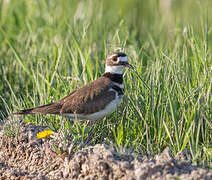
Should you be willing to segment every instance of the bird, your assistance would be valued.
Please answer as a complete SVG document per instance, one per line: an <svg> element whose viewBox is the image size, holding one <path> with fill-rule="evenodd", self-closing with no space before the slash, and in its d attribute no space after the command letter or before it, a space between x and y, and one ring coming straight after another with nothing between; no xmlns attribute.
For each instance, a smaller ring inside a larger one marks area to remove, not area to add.
<svg viewBox="0 0 212 180"><path fill-rule="evenodd" d="M97 79L78 89L72 92L67 96L55 102L48 104L28 109L24 109L17 112L13 113L13 115L40 114L48 114L59 115L71 118L72 119L87 120L92 121L100 119L114 112L120 104L124 94L123 75L123 71L125 67L132 68L134 67L128 63L128 57L125 53L121 52L113 52L107 56L106 60L105 73Z"/></svg>

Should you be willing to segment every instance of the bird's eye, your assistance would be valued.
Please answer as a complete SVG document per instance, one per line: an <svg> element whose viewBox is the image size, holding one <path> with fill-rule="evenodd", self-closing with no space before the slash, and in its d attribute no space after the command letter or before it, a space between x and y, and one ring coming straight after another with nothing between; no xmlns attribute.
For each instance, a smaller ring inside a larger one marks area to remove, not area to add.
<svg viewBox="0 0 212 180"><path fill-rule="evenodd" d="M117 61L118 59L116 56L112 58L113 61Z"/></svg>

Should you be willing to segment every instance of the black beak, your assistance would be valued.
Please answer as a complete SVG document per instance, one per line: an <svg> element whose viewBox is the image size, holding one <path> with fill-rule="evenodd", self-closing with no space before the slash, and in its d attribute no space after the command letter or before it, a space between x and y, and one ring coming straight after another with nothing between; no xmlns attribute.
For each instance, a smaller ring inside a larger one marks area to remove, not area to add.
<svg viewBox="0 0 212 180"><path fill-rule="evenodd" d="M133 66L127 62L123 62L123 64L124 66L129 68L132 69L133 69Z"/></svg>

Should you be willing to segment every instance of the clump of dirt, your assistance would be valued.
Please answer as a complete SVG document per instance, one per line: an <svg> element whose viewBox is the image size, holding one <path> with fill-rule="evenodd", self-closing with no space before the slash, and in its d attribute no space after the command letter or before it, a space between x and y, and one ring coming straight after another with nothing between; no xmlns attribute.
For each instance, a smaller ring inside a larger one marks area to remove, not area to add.
<svg viewBox="0 0 212 180"><path fill-rule="evenodd" d="M77 152L66 152L61 149L58 152L52 149L52 143L56 144L60 148L60 144L58 140L58 136L53 136L49 139L42 140L36 138L36 134L40 131L46 128L41 126L34 126L33 124L21 125L17 136L11 138L5 135L2 129L0 133L0 179L70 179L127 179L131 180L136 179L188 179L212 179L212 171L205 169L192 166L187 152L180 152L174 159L171 155L168 148L164 150L164 152L156 156L155 160L152 160L145 157L139 156L135 158L132 153L124 154L120 154L112 148L105 145L98 145L91 147L84 148Z"/></svg>

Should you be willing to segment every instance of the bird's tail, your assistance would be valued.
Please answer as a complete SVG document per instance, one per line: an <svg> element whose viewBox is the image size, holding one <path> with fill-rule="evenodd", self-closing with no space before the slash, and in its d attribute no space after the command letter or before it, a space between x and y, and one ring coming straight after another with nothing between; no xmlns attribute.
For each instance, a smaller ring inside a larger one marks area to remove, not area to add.
<svg viewBox="0 0 212 180"><path fill-rule="evenodd" d="M29 114L33 114L33 112L32 112L34 108L30 109L25 109L18 112L11 113L11 115L20 115Z"/></svg>
<svg viewBox="0 0 212 180"><path fill-rule="evenodd" d="M22 110L18 112L12 113L12 115L18 115L33 114L37 114L35 113L42 114L59 114L60 112L60 108L61 110L62 105L58 103L52 103L50 104L49 104L33 108L27 109Z"/></svg>

